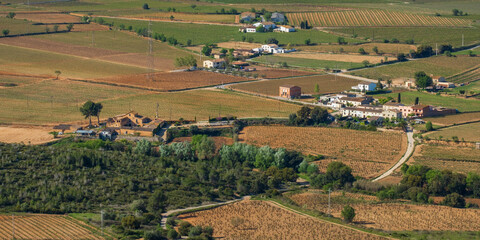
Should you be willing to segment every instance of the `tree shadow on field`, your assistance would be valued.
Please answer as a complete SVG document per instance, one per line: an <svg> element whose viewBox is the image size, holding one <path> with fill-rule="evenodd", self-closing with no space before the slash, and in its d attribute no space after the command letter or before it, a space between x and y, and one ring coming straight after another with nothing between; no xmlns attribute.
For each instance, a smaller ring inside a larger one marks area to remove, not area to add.
<svg viewBox="0 0 480 240"><path fill-rule="evenodd" d="M352 223L356 224L367 225L371 225L375 224L375 222L363 221L353 221Z"/></svg>

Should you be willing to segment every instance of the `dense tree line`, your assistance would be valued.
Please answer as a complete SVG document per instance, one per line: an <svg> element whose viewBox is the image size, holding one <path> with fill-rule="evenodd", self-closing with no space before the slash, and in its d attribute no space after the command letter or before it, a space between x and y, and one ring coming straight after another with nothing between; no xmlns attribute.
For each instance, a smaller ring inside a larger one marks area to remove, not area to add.
<svg viewBox="0 0 480 240"><path fill-rule="evenodd" d="M3 211L13 211L49 213L90 212L113 205L120 206L129 204L136 200L142 200L147 203L146 212L157 214L168 208L183 207L217 199L233 199L235 194L245 195L261 193L284 182L293 181L296 177L295 169L303 159L300 154L282 149L261 148L239 143L229 146L225 146L217 153L212 140L204 136L194 138L193 142L176 143L154 147L147 140L134 143L124 141L106 142L99 140L83 142L73 142L65 140L59 144L51 146L29 146L17 144L0 144L0 181L2 185L0 192L0 206ZM252 171L252 167L270 171Z"/></svg>

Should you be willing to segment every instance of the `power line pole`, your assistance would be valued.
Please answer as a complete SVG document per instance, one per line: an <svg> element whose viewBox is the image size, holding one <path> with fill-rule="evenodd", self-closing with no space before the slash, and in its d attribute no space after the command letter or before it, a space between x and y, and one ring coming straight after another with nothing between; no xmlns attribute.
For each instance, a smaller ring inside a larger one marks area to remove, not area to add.
<svg viewBox="0 0 480 240"><path fill-rule="evenodd" d="M156 106L156 117L158 120L158 114L159 104L157 101Z"/></svg>
<svg viewBox="0 0 480 240"><path fill-rule="evenodd" d="M328 214L330 217L331 213L331 188L329 188L328 193L329 191L328 200Z"/></svg>
<svg viewBox="0 0 480 240"><path fill-rule="evenodd" d="M101 213L101 227L102 237L104 234L104 211L102 208Z"/></svg>
<svg viewBox="0 0 480 240"><path fill-rule="evenodd" d="M436 56L438 56L438 44L436 42Z"/></svg>

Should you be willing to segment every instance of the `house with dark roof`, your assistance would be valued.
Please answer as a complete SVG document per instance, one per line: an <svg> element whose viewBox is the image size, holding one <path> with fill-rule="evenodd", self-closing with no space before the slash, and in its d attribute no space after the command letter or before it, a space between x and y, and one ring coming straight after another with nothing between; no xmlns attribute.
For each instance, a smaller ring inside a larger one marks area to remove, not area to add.
<svg viewBox="0 0 480 240"><path fill-rule="evenodd" d="M274 12L271 17L271 21L276 22L281 22L281 23L285 21L285 17L284 14L278 12Z"/></svg>
<svg viewBox="0 0 480 240"><path fill-rule="evenodd" d="M248 22L256 18L256 13L250 12L244 12L240 14L240 20L242 20Z"/></svg>

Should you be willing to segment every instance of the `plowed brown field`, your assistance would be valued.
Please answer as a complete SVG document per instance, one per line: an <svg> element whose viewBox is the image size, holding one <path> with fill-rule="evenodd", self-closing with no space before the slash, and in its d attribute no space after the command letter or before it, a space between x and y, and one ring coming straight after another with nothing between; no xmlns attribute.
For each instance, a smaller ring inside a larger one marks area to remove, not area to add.
<svg viewBox="0 0 480 240"><path fill-rule="evenodd" d="M81 223L69 217L61 215L33 214L28 214L26 215L16 216L12 217L11 215L0 215L0 239L11 239L15 236L15 239L105 239L98 235ZM13 237L13 231L15 235Z"/></svg>
<svg viewBox="0 0 480 240"><path fill-rule="evenodd" d="M385 239L379 236L351 229L346 227L299 214L283 209L278 206L268 202L260 201L249 201L244 201L208 210L180 215L179 218L187 221L195 225L212 226L214 230L214 237L225 239L320 239L360 239ZM243 223L235 227L232 223L233 218L239 219L243 219Z"/></svg>
<svg viewBox="0 0 480 240"><path fill-rule="evenodd" d="M355 210L356 216L354 222L369 228L380 229L390 231L417 230L442 231L478 231L480 228L480 209L463 209L434 205L417 205L398 203L384 203L366 202L364 203L356 203L350 204ZM310 209L315 209L324 212L328 212L328 194L320 194L308 192L290 196L291 199L301 206ZM331 214L336 217L341 217L341 212L346 203L344 200L337 202L335 197L331 198Z"/></svg>
<svg viewBox="0 0 480 240"><path fill-rule="evenodd" d="M328 164L332 161L341 161L350 166L353 170L353 174L368 178L373 177L389 169L393 164L397 162L404 153L406 148L406 139L403 134L394 132L374 132L332 128L308 127L261 126L246 127L239 136L242 141L260 146L268 145L274 148L282 147L287 149L299 151L308 154L322 154L327 158L317 162L321 171L325 171Z"/></svg>

